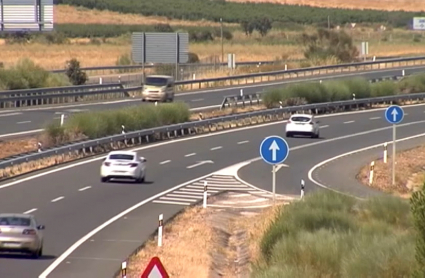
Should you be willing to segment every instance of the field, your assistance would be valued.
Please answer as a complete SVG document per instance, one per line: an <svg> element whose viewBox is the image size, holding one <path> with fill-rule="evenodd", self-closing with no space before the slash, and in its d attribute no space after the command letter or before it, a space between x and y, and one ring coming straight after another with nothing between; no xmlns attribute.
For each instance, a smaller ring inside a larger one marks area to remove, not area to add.
<svg viewBox="0 0 425 278"><path fill-rule="evenodd" d="M245 2L264 3L289 4L287 5L304 5L316 7L332 8L351 9L369 9L391 11L396 11L400 10L416 12L419 11L425 11L425 1L421 0L359 0L355 1L341 0L228 0L226 1L245 3Z"/></svg>
<svg viewBox="0 0 425 278"><path fill-rule="evenodd" d="M40 39L36 39L30 43L7 43L4 39L0 41L0 61L7 67L13 65L20 58L29 57L38 64L49 70L64 68L66 61L72 58L77 58L83 67L110 65L115 65L119 56L131 54L131 42L129 33L113 38L73 38L60 43L49 43ZM224 23L224 29L232 31L233 38L229 40L224 40L224 54L235 53L237 61L272 60L295 60L304 58L304 49L299 43L299 38L302 32L313 32L315 27L292 24L276 25L266 36L262 37L255 31L250 37L245 35L238 24L230 23ZM75 30L83 27L90 28L91 24L105 24L106 28L112 24L128 26L128 24L144 26L159 24L168 24L177 30L183 30L187 28L203 28L212 32L218 28L219 23L205 20L199 21L178 20L155 16L151 17L107 11L91 10L86 8L63 5L55 6L56 20L59 27L71 24L81 24L83 20L87 25L76 26ZM376 26L363 25L358 24L355 29L345 29L354 39L357 46L362 41L369 41L369 56L400 56L425 54L425 46L423 34L401 29L376 30ZM190 51L197 54L201 60L206 62L221 59L221 41L216 36L212 41L204 42L191 42ZM218 73L222 76L227 73Z"/></svg>

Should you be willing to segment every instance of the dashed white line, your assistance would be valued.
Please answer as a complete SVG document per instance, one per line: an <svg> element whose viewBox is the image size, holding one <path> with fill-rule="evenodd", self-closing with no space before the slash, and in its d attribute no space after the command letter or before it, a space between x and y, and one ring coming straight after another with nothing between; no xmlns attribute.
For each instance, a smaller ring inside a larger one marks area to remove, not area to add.
<svg viewBox="0 0 425 278"><path fill-rule="evenodd" d="M37 211L37 208L32 208L34 209L31 209L27 211L26 211L22 214L29 214L33 212Z"/></svg>
<svg viewBox="0 0 425 278"><path fill-rule="evenodd" d="M196 99L190 100L193 102L197 102L205 100L202 98L198 99Z"/></svg>
<svg viewBox="0 0 425 278"><path fill-rule="evenodd" d="M329 125L325 125L318 127L321 128L321 129L329 127Z"/></svg>
<svg viewBox="0 0 425 278"><path fill-rule="evenodd" d="M186 154L185 157L188 157L196 155L196 153L189 153L191 154Z"/></svg>
<svg viewBox="0 0 425 278"><path fill-rule="evenodd" d="M166 164L172 161L170 160L165 160L167 161L163 161L159 163L161 165Z"/></svg>
<svg viewBox="0 0 425 278"><path fill-rule="evenodd" d="M23 113L9 113L7 114L1 114L0 117L3 117L16 115L20 115Z"/></svg>
<svg viewBox="0 0 425 278"><path fill-rule="evenodd" d="M65 196L61 196L61 197L56 198L50 201L53 202L51 203L59 201L65 198L63 197Z"/></svg>
<svg viewBox="0 0 425 278"><path fill-rule="evenodd" d="M77 190L79 191L84 191L91 188L91 186L86 186L88 187L84 187Z"/></svg>
<svg viewBox="0 0 425 278"><path fill-rule="evenodd" d="M372 117L368 119L373 120L374 120L382 118L380 117Z"/></svg>
<svg viewBox="0 0 425 278"><path fill-rule="evenodd" d="M20 121L22 122L17 122L17 124L22 124L31 123L31 121Z"/></svg>
<svg viewBox="0 0 425 278"><path fill-rule="evenodd" d="M210 149L211 151L215 150L222 149L222 146L218 146Z"/></svg>
<svg viewBox="0 0 425 278"><path fill-rule="evenodd" d="M355 122L356 121L346 121L348 122L344 122L344 124L347 124Z"/></svg>
<svg viewBox="0 0 425 278"><path fill-rule="evenodd" d="M249 143L249 141L247 140L245 141L241 141L236 144L242 144Z"/></svg>

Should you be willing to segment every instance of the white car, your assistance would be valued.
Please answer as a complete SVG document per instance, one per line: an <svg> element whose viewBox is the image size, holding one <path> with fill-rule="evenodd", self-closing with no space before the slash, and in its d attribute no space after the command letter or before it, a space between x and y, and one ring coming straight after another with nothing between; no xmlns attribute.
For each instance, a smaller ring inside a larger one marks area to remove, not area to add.
<svg viewBox="0 0 425 278"><path fill-rule="evenodd" d="M286 137L292 137L295 135L307 135L312 137L313 138L319 138L320 134L319 133L319 124L318 126L319 121L316 121L313 115L307 114L295 114L291 116L286 125Z"/></svg>
<svg viewBox="0 0 425 278"><path fill-rule="evenodd" d="M101 182L106 182L112 179L132 179L139 183L143 183L145 181L146 171L146 159L143 157L138 157L137 153L133 151L111 151L104 160L101 166L100 172L101 178Z"/></svg>

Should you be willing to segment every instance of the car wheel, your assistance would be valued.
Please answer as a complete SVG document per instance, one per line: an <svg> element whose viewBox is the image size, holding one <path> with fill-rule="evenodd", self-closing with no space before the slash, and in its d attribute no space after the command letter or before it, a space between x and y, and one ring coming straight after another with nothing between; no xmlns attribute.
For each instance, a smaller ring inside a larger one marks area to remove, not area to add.
<svg viewBox="0 0 425 278"><path fill-rule="evenodd" d="M104 183L108 181L108 178L106 177L101 177L101 182Z"/></svg>
<svg viewBox="0 0 425 278"><path fill-rule="evenodd" d="M40 257L41 257L42 253L42 249L41 249L39 250L38 250L31 254L32 258L37 259Z"/></svg>

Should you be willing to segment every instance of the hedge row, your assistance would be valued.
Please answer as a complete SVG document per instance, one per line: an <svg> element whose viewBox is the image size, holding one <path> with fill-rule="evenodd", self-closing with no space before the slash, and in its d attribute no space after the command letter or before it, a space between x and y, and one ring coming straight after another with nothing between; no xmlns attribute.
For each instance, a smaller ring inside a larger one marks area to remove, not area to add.
<svg viewBox="0 0 425 278"><path fill-rule="evenodd" d="M69 141L78 138L82 138L93 139L121 133L123 124L126 132L151 128L155 127L180 123L189 121L190 116L190 112L189 108L185 103L179 102L172 103L158 104L158 106L148 105L144 105L132 106L121 109L107 110L80 113L72 114L65 122L62 127L58 121L46 125L46 134L51 143L56 144Z"/></svg>
<svg viewBox="0 0 425 278"><path fill-rule="evenodd" d="M265 92L263 96L263 103L268 108L272 108L280 106L280 101L285 105L292 105L296 102L307 103L316 103L338 101L353 99L354 95L356 99L394 95L402 93L414 93L425 92L425 74L421 74L407 77L397 83L392 81L386 81L375 83L370 83L366 78L356 78L343 80L329 81L325 81L319 84L315 83L301 83L278 88L271 89Z"/></svg>
<svg viewBox="0 0 425 278"><path fill-rule="evenodd" d="M17 64L10 68L0 68L0 90L28 89L34 88L57 87L63 86L67 86L71 85L68 78L63 74L59 74L51 73L45 70L41 67L37 65L29 59L23 59L19 60Z"/></svg>
<svg viewBox="0 0 425 278"><path fill-rule="evenodd" d="M277 277L281 278L304 277L339 277L343 278L360 277L374 277L378 278L397 277L412 277L417 265L415 258L415 248L416 236L408 202L399 198L391 196L374 197L364 201L329 191L319 191L305 197L304 202L295 202L287 206L279 212L266 231L261 239L260 246L263 259L256 264L251 277Z"/></svg>
<svg viewBox="0 0 425 278"><path fill-rule="evenodd" d="M126 13L136 13L148 16L164 16L170 18L175 18L185 20L199 20L206 19L219 22L221 17L224 22L240 23L245 20L249 20L253 18L261 18L266 15L271 21L290 22L304 24L318 24L327 23L329 17L333 24L348 24L354 22L363 22L380 23L387 22L395 26L405 26L410 22L414 16L422 16L420 12L389 11L367 10L354 10L330 8L321 8L297 5L283 5L268 3L239 3L222 0L154 0L143 1L137 0L58 0L55 4L66 4L85 7L91 9L108 10Z"/></svg>

